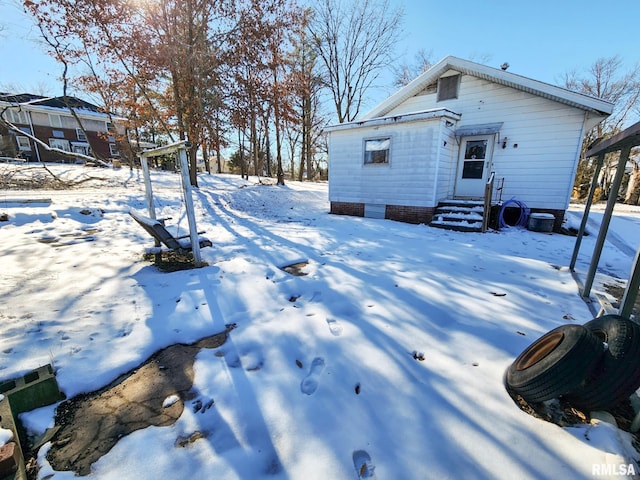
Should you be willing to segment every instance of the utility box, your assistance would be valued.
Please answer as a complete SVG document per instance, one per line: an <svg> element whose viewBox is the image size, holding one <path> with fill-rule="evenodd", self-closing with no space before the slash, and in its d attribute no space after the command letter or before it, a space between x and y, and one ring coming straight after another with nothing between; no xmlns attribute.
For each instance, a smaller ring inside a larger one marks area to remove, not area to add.
<svg viewBox="0 0 640 480"><path fill-rule="evenodd" d="M529 215L528 225L528 229L532 231L548 233L553 231L553 227L555 222L555 215L548 213L533 213Z"/></svg>

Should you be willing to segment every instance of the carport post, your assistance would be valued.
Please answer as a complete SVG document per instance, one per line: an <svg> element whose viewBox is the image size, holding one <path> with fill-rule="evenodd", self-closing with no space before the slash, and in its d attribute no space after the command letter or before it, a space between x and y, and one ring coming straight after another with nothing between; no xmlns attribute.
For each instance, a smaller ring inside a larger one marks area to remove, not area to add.
<svg viewBox="0 0 640 480"><path fill-rule="evenodd" d="M582 298L589 298L596 272L604 245L614 207L617 200L617 196L619 191L626 164L629 158L631 147L632 146L628 145L623 147L621 151L615 176L609 193L609 197L599 232L589 270L582 294Z"/></svg>
<svg viewBox="0 0 640 480"><path fill-rule="evenodd" d="M590 210L598 183L598 179L604 159L606 153L602 152L597 156L596 167L593 175L590 189L583 214L582 220L576 240L572 257L569 267L570 271L574 271L582 240L586 227Z"/></svg>
<svg viewBox="0 0 640 480"><path fill-rule="evenodd" d="M621 303L619 314L620 315L626 318L630 318L633 310L640 286L640 245L636 253L633 265Z"/></svg>

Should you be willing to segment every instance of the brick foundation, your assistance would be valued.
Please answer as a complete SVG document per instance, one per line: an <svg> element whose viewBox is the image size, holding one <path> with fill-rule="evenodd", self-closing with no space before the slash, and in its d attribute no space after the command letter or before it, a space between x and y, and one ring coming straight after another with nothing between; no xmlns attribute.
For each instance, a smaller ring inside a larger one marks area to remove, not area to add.
<svg viewBox="0 0 640 480"><path fill-rule="evenodd" d="M433 217L435 211L435 207L400 206L396 205L387 205L385 218L392 220L415 224L429 224Z"/></svg>
<svg viewBox="0 0 640 480"><path fill-rule="evenodd" d="M344 215L364 217L364 203L337 202L331 202L330 211L331 214Z"/></svg>
<svg viewBox="0 0 640 480"><path fill-rule="evenodd" d="M391 220L416 224L428 224L431 220L435 211L435 207L400 206L398 205L386 205L385 210L385 218ZM330 213L334 214L364 217L365 213L365 203L335 202L331 202Z"/></svg>

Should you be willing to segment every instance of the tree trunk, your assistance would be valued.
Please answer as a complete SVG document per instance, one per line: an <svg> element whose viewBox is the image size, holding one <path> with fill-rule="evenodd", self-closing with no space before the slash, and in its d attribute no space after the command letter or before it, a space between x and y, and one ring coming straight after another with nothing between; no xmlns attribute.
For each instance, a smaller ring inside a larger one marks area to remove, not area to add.
<svg viewBox="0 0 640 480"><path fill-rule="evenodd" d="M208 143L206 139L205 138L202 142L202 147L201 145L203 156L203 160L205 167L206 172L211 175L210 161L208 149Z"/></svg>
<svg viewBox="0 0 640 480"><path fill-rule="evenodd" d="M640 202L640 165L634 162L633 163L633 169L630 175L629 181L625 198L624 203L632 205L638 205Z"/></svg>

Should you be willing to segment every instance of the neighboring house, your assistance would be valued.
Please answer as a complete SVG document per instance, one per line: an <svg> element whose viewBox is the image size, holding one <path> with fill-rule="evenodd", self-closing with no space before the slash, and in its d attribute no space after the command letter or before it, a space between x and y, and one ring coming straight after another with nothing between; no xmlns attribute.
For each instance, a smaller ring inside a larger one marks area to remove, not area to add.
<svg viewBox="0 0 640 480"><path fill-rule="evenodd" d="M101 110L98 106L74 97L67 97L68 103L81 121L84 132L61 97L46 97L29 94L14 94L0 93L0 111L4 119L40 140L50 147L84 155L95 156L104 161L120 159L120 147L117 138L121 138L123 132L122 127L113 124L114 118ZM54 151L50 151L35 142L27 136L8 129L4 130L0 129L0 156L9 157L20 157L29 161L60 162L74 161Z"/></svg>
<svg viewBox="0 0 640 480"><path fill-rule="evenodd" d="M514 198L536 212L552 213L555 217L555 228L559 227L569 203L584 134L612 112L614 104L508 72L449 56L445 58L356 121L327 127L329 152L329 196L331 213L384 218L415 223L436 223L443 218L435 212L442 201L483 200L486 185L492 174L503 183L502 200Z"/></svg>

